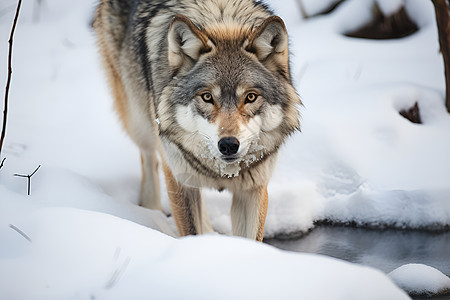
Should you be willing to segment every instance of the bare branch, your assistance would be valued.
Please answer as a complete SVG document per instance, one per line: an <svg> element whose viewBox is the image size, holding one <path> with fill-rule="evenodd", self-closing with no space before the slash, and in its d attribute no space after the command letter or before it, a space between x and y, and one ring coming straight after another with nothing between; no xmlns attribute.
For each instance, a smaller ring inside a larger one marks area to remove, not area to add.
<svg viewBox="0 0 450 300"><path fill-rule="evenodd" d="M6 158L7 157L3 158L0 164L0 170L4 165L4 163L6 159Z"/></svg>
<svg viewBox="0 0 450 300"><path fill-rule="evenodd" d="M10 85L12 73L12 54L13 38L19 14L22 1L23 0L19 0L18 3L11 31L9 41L8 66L8 74L5 92L4 106L3 117L2 130L0 140L0 157L6 132L7 117L8 107L8 101Z"/></svg>
<svg viewBox="0 0 450 300"><path fill-rule="evenodd" d="M29 196L30 194L31 178L39 169L41 166L40 164L31 174L27 175L18 174L14 174L14 176L19 177L27 178L27 184L28 182L27 188L28 186L27 193Z"/></svg>
<svg viewBox="0 0 450 300"><path fill-rule="evenodd" d="M40 164L29 176L31 177L38 171L41 166Z"/></svg>

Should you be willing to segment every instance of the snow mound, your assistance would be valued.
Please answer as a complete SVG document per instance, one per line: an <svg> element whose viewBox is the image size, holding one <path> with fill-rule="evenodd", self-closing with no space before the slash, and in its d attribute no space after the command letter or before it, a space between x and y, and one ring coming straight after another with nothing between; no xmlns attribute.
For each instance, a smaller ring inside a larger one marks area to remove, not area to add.
<svg viewBox="0 0 450 300"><path fill-rule="evenodd" d="M215 235L208 235L175 239L149 228L107 214L71 208L43 208L14 220L14 230L9 226L0 226L0 240L8 240L8 248L15 251L0 252L0 294L3 299L107 299L289 299L368 299L400 300L409 298L402 290L395 286L387 276L378 270L316 255L286 252L264 244L240 238Z"/></svg>
<svg viewBox="0 0 450 300"><path fill-rule="evenodd" d="M438 270L429 266L421 264L406 264L392 271L388 276L401 288L411 295L419 295L430 296L444 294L450 292L450 278L448 277Z"/></svg>

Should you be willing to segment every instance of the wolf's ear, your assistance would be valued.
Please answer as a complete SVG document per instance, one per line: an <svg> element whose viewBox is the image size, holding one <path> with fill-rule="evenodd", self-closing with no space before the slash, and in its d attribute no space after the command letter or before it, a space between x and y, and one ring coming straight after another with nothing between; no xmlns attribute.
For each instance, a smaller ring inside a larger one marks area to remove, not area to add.
<svg viewBox="0 0 450 300"><path fill-rule="evenodd" d="M245 50L255 54L260 61L268 68L273 71L282 72L284 76L289 77L289 63L288 42L288 38L286 28L281 18L277 16L271 16L266 19L259 27L257 27L251 36Z"/></svg>
<svg viewBox="0 0 450 300"><path fill-rule="evenodd" d="M168 34L168 58L170 66L177 68L182 66L189 61L197 61L201 54L211 51L212 44L206 35L199 29L186 17L182 15L176 15L171 23Z"/></svg>

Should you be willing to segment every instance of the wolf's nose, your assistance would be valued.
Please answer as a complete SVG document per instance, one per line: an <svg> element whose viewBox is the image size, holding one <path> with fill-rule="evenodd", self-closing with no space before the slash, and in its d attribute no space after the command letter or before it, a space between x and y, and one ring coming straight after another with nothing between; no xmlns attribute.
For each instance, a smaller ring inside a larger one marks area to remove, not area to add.
<svg viewBox="0 0 450 300"><path fill-rule="evenodd" d="M218 147L220 152L224 155L232 155L237 153L240 145L239 141L234 137L225 137L221 139L220 139L218 143Z"/></svg>

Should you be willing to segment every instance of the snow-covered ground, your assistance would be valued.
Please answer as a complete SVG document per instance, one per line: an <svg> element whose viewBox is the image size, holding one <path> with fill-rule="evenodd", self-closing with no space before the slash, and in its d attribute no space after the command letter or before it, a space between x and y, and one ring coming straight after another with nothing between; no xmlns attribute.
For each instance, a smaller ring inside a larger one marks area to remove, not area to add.
<svg viewBox="0 0 450 300"><path fill-rule="evenodd" d="M177 234L172 220L163 214L137 206L140 181L140 165L139 152L122 130L112 109L112 101L99 65L94 36L89 27L95 2L90 0L72 1L48 0L36 7L37 1L24 1L14 42L14 60L7 136L2 156L7 158L0 172L0 294L18 293L17 299L136 299L153 294L155 299L195 298L236 299L261 298L265 299L301 297L307 299L407 299L386 277L377 271L318 256L287 253L256 243L235 238L214 236L174 239ZM294 78L304 104L302 111L302 133L296 134L282 149L279 162L269 187L269 209L266 226L266 238L313 228L313 222L324 219L375 226L391 226L413 228L442 228L450 225L450 117L444 109L444 75L431 0L406 0L407 11L421 29L413 35L399 40L376 41L347 38L343 34L366 21L372 0L349 0L331 15L302 20L295 0L272 1L272 5L285 20L290 35ZM230 194L205 190L206 203L214 228L221 233L230 233ZM2 0L0 9L0 82L6 82L7 42L16 1ZM425 124L414 125L399 115L398 110L412 106L417 101ZM30 174L38 165L42 165L31 181L31 196L26 196L26 180L13 174ZM169 213L167 195L163 194L163 208ZM18 289L14 282L23 282L23 289ZM396 5L383 5L387 11Z"/></svg>

